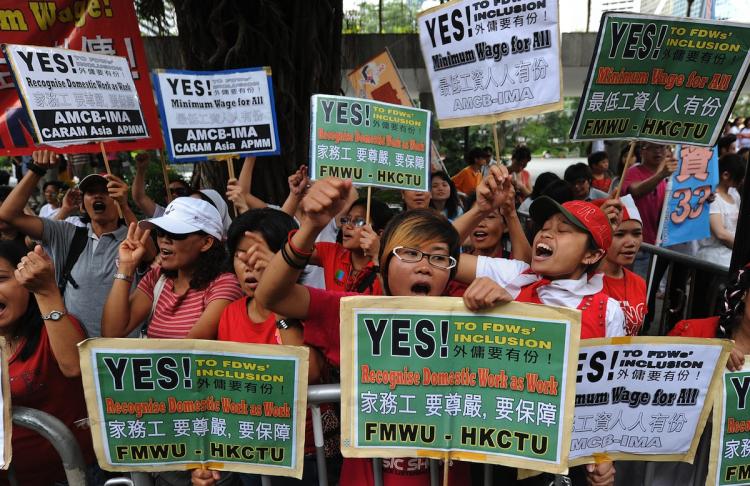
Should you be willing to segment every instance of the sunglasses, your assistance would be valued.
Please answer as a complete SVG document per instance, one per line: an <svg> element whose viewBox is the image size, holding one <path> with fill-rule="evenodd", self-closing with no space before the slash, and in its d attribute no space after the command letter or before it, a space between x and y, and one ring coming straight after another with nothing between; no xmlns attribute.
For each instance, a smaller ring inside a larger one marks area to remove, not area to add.
<svg viewBox="0 0 750 486"><path fill-rule="evenodd" d="M184 197L189 195L189 191L185 188L181 187L178 187L174 188L170 188L170 192L173 196L178 197Z"/></svg>
<svg viewBox="0 0 750 486"><path fill-rule="evenodd" d="M157 237L161 237L168 238L175 241L181 241L186 239L192 235L198 235L202 233L201 231L194 232L190 233L177 234L166 231L161 228L157 227L155 229L155 233Z"/></svg>

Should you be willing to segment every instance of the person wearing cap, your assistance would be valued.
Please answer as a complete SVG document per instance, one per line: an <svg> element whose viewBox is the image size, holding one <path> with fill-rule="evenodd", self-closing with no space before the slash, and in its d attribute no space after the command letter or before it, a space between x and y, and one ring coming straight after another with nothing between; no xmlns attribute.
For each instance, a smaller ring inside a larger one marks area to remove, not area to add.
<svg viewBox="0 0 750 486"><path fill-rule="evenodd" d="M618 301L625 317L626 335L637 336L644 323L645 317L648 311L646 282L643 278L626 268L632 265L643 241L643 234L641 218L632 196L626 195L621 198L622 212L621 222L614 227L612 242L602 263L600 269L604 274L603 280L604 290L610 297Z"/></svg>
<svg viewBox="0 0 750 486"><path fill-rule="evenodd" d="M128 186L116 176L93 174L84 178L78 186L82 194L81 202L83 217L87 230L87 236L85 246L70 270L69 276L63 284L65 309L60 309L76 316L83 325L88 337L98 337L101 333L101 312L115 272L118 247L127 235L127 228L119 218L117 204L119 204L126 222L138 221L127 205ZM60 281L76 232L76 226L70 222L47 219L25 214L23 209L32 192L48 169L56 165L58 159L51 150L36 150L32 154L33 164L29 165L29 171L14 189L0 207L0 219L13 226L33 239L40 240L55 263L56 277ZM154 245L146 245L144 260L149 261L155 253Z"/></svg>
<svg viewBox="0 0 750 486"><path fill-rule="evenodd" d="M142 221L138 225L130 224L126 239L119 247L119 261L113 284L104 307L102 318L102 335L106 337L124 337L135 330L148 318L146 336L154 338L184 338L215 339L220 315L227 305L241 297L242 293L235 275L224 269L227 259L226 250L222 242L224 235L221 216L218 210L206 201L190 197L179 197L168 205L163 216ZM147 273L134 291L130 290L135 272L141 262L151 230L156 233L161 264Z"/></svg>

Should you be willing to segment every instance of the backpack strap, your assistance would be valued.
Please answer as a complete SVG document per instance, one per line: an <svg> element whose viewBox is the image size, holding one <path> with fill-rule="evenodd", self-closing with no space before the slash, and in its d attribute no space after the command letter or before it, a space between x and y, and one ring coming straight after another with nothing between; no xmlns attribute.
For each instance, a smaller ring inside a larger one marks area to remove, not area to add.
<svg viewBox="0 0 750 486"><path fill-rule="evenodd" d="M166 275L161 274L159 278L155 284L153 292L153 297L151 309L148 318L144 322L141 328L140 335L141 338L146 338L149 325L155 311L158 301L159 297L163 290L167 279Z"/></svg>
<svg viewBox="0 0 750 486"><path fill-rule="evenodd" d="M68 251L63 268L58 281L58 285L61 295L64 295L65 289L68 283L69 282L73 287L77 289L78 285L72 277L71 272L73 267L76 263L87 244L88 238L88 227L76 227L75 232Z"/></svg>

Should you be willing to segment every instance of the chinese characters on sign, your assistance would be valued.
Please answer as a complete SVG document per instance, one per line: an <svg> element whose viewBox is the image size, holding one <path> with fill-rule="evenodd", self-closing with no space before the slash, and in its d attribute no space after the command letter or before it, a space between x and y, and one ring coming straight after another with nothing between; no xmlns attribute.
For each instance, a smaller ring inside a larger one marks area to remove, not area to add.
<svg viewBox="0 0 750 486"><path fill-rule="evenodd" d="M357 185L424 191L429 191L430 111L362 99L323 95L314 95L312 99L311 147L310 161L311 179L317 179L330 176L350 179Z"/></svg>
<svg viewBox="0 0 750 486"><path fill-rule="evenodd" d="M431 85L438 120L441 128L474 125L556 110L562 108L559 28L557 0L525 0L515 3L465 0L432 8L419 14L418 19L421 48Z"/></svg>
<svg viewBox="0 0 750 486"><path fill-rule="evenodd" d="M565 470L571 422L573 364L570 359L575 359L580 325L578 312L559 308L512 303L490 312L477 315L466 311L460 299L422 298L416 308L412 298L352 298L342 299L342 353L349 349L348 356L342 356L342 413L343 417L342 450L346 457L444 456L444 451L451 451L451 458L482 461L551 472Z"/></svg>
<svg viewBox="0 0 750 486"><path fill-rule="evenodd" d="M99 464L105 469L121 471L158 471L186 469L189 465L213 463L226 470L252 473L301 477L302 471L305 411L306 407L308 352L306 348L275 345L258 345L192 340L161 340L95 339L79 345L87 406L92 422L92 435Z"/></svg>
<svg viewBox="0 0 750 486"><path fill-rule="evenodd" d="M571 132L573 140L634 139L708 146L714 145L747 73L749 58L750 28L744 24L685 18L674 18L616 12L608 12L603 15L597 44L584 91Z"/></svg>

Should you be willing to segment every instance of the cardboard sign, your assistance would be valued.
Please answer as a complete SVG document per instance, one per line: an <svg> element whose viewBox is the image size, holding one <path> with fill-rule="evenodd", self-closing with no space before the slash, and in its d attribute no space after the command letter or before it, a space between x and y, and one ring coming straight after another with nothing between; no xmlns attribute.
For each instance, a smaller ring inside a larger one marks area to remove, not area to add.
<svg viewBox="0 0 750 486"><path fill-rule="evenodd" d="M0 410L2 410L2 416L0 419L0 469L6 470L10 465L12 457L11 442L12 436L11 397L9 373L6 342L5 338L0 337L0 405Z"/></svg>
<svg viewBox="0 0 750 486"><path fill-rule="evenodd" d="M586 84L571 132L572 140L629 139L708 146L713 146L719 137L748 71L750 40L750 27L746 24L700 19L666 17L618 12L604 12Z"/></svg>
<svg viewBox="0 0 750 486"><path fill-rule="evenodd" d="M100 467L112 471L152 471L187 470L204 465L209 468L269 475L302 477L308 365L308 350L303 347L246 344L185 339L171 340L100 339L88 339L79 345L84 390L91 424L94 447Z"/></svg>
<svg viewBox="0 0 750 486"><path fill-rule="evenodd" d="M575 415L570 452L570 466L596 462L596 458L606 456L609 460L692 461L712 405L714 393L718 391L721 372L726 363L731 343L724 340L663 337L627 337L582 340L580 347L575 402Z"/></svg>
<svg viewBox="0 0 750 486"><path fill-rule="evenodd" d="M93 53L121 56L126 58L140 98L140 105L147 127L148 137L104 142L106 152L127 151L162 148L163 144L150 80L145 52L133 1L129 0L59 0L44 2L22 2L6 0L2 12L2 42L20 45L59 47ZM35 148L34 128L22 105L6 60L0 56L0 155L30 155ZM101 148L96 142L66 146L64 153L79 153L84 152L101 153Z"/></svg>
<svg viewBox="0 0 750 486"><path fill-rule="evenodd" d="M659 241L662 246L669 246L710 237L709 206L708 200L719 182L718 163L718 149L686 145L678 145L676 149L678 168L669 179L665 195L665 203L662 209L661 225Z"/></svg>
<svg viewBox="0 0 750 486"><path fill-rule="evenodd" d="M447 451L452 459L499 464L559 473L566 469L572 419L574 376L580 329L580 313L574 310L513 302L479 314L468 311L459 298L348 297L341 300L342 454L346 457L445 457Z"/></svg>
<svg viewBox="0 0 750 486"><path fill-rule="evenodd" d="M450 2L421 12L418 16L420 42L425 64L430 81L438 120L441 128L483 124L562 109L560 38L558 23L558 5L556 0L524 0L513 2L463 0Z"/></svg>
<svg viewBox="0 0 750 486"><path fill-rule="evenodd" d="M140 107L138 95L127 60L122 57L51 48L5 44L3 48L25 109L32 122L37 143L61 146L86 142L147 137L148 132Z"/></svg>
<svg viewBox="0 0 750 486"><path fill-rule="evenodd" d="M707 484L711 486L745 485L750 484L750 356L745 356L745 363L743 369L736 372L724 371L721 382L722 390L714 406L712 443Z"/></svg>
<svg viewBox="0 0 750 486"><path fill-rule="evenodd" d="M365 63L349 72L348 77L349 82L355 92L357 97L364 98L405 106L413 106L412 100L388 50L386 49Z"/></svg>
<svg viewBox="0 0 750 486"><path fill-rule="evenodd" d="M240 154L246 156L278 155L280 151L270 67L211 72L203 72L172 70L157 70L153 75L160 112L164 125L166 144L170 161L177 162L203 160L213 156Z"/></svg>
<svg viewBox="0 0 750 486"><path fill-rule="evenodd" d="M310 171L312 180L330 176L351 179L356 185L423 191L429 191L430 158L430 112L426 110L355 98L323 95L313 95L312 103Z"/></svg>

